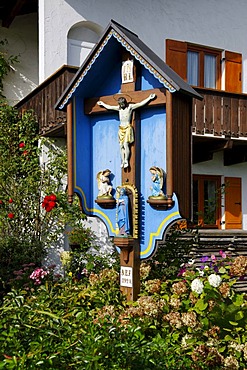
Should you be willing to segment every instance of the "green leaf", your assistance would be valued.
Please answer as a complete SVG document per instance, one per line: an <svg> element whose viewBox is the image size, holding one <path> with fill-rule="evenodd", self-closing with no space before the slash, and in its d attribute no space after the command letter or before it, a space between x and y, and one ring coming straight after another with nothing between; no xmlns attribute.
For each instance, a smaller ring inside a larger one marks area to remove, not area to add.
<svg viewBox="0 0 247 370"><path fill-rule="evenodd" d="M233 321L229 321L230 324L234 326L238 326L238 323Z"/></svg>
<svg viewBox="0 0 247 370"><path fill-rule="evenodd" d="M62 318L50 312L46 311L37 310L34 312L37 312L39 314L43 314L48 316L56 320L62 320Z"/></svg>
<svg viewBox="0 0 247 370"><path fill-rule="evenodd" d="M234 305L239 307L240 306L242 305L244 301L244 297L243 294L237 294L233 297L232 301Z"/></svg>
<svg viewBox="0 0 247 370"><path fill-rule="evenodd" d="M224 338L225 341L231 341L234 339L229 335L227 334Z"/></svg>
<svg viewBox="0 0 247 370"><path fill-rule="evenodd" d="M199 299L196 303L195 305L195 309L200 310L198 311L203 311L208 307L208 303L206 301L205 303L203 299Z"/></svg>
<svg viewBox="0 0 247 370"><path fill-rule="evenodd" d="M243 317L244 319L244 315L243 311L238 311L235 315L235 320L238 321L242 319Z"/></svg>
<svg viewBox="0 0 247 370"><path fill-rule="evenodd" d="M225 273L226 271L225 267L221 266L223 267L220 267L219 272L221 274Z"/></svg>

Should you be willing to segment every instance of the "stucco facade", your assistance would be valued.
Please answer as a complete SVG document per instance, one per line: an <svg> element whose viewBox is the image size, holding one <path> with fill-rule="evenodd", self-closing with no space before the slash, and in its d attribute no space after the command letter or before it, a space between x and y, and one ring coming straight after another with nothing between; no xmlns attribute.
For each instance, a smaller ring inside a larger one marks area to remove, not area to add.
<svg viewBox="0 0 247 370"><path fill-rule="evenodd" d="M165 39L175 39L242 53L243 57L243 92L247 91L246 69L247 51L245 38L247 33L247 5L245 0L238 0L233 3L231 0L154 0L150 2L143 0L132 1L128 0L123 1L117 0L96 0L92 1L82 0L39 0L39 29L40 81L46 78L67 61L67 34L71 27L80 21L89 21L105 30L111 18L120 23L135 33L158 55L163 59L165 55Z"/></svg>
<svg viewBox="0 0 247 370"><path fill-rule="evenodd" d="M19 56L19 63L14 64L12 69L4 81L4 95L7 97L10 104L14 105L22 99L36 87L39 83L38 76L38 33L37 14L31 14L27 15L16 17L9 28L0 27L0 40L7 39L8 43L6 49L10 55Z"/></svg>

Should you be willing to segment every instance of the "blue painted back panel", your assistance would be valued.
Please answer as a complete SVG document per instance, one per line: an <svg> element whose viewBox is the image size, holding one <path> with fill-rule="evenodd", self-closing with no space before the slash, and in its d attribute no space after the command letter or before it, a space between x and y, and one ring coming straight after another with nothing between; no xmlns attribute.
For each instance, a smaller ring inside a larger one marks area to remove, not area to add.
<svg viewBox="0 0 247 370"><path fill-rule="evenodd" d="M159 107L161 108L144 109L141 114L141 163L140 210L142 222L140 224L140 233L141 255L142 258L146 258L154 251L156 239L162 239L163 232L167 226L169 220L173 217L178 217L177 213L177 207L167 210L154 209L147 202L148 198L151 194L151 190L152 182L151 178L150 167L155 166L160 167L166 172L166 112L165 107ZM166 184L164 178L164 185L163 190L166 195Z"/></svg>
<svg viewBox="0 0 247 370"><path fill-rule="evenodd" d="M110 236L117 236L116 221L116 208L106 209L99 206L95 201L98 194L97 173L107 168L111 169L112 174L110 178L113 189L113 195L116 199L116 187L122 185L118 136L119 119L118 112L106 112L88 116L84 115L83 96L79 94L76 98L74 113L74 167L75 189L81 197L84 210L86 214L100 217L106 225ZM155 250L156 240L161 239L166 228L175 220L180 218L177 199L174 194L175 205L169 210L154 209L146 202L151 194L150 188L152 184L149 168L153 166L161 167L166 172L166 112L165 106L156 108L140 108L140 146L138 150L140 150L141 163L139 168L140 186L138 190L140 203L139 212L139 233L141 252L141 258L149 258ZM119 92L121 83L120 76L120 61L115 67L108 71L109 79L88 88L92 96L112 95ZM143 67L139 81L142 90L163 87L158 80ZM164 193L167 190L164 185Z"/></svg>

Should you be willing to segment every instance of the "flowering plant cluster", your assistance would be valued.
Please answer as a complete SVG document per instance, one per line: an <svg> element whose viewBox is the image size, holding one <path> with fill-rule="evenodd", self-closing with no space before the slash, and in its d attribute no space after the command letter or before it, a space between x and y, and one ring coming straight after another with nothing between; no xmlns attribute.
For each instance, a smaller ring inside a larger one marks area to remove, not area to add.
<svg viewBox="0 0 247 370"><path fill-rule="evenodd" d="M157 305L156 309L163 303L163 326L167 323L170 333L185 354L190 356L195 363L201 360L208 368L244 369L247 361L247 337L246 333L247 323L247 308L246 293L236 292L235 285L236 281L247 278L247 257L243 256L232 257L227 253L219 250L219 255L203 256L199 263L192 260L182 265L178 272L178 278L162 280L148 280L149 266L142 266L141 273L145 278L143 286L146 291L155 295ZM137 305L134 310L142 316L148 315L138 307Z"/></svg>
<svg viewBox="0 0 247 370"><path fill-rule="evenodd" d="M25 144L23 141L19 143L19 150L20 150L22 155L25 156L29 155L28 154L28 150L25 149Z"/></svg>
<svg viewBox="0 0 247 370"><path fill-rule="evenodd" d="M42 268L38 268L36 269L31 273L30 278L31 279L33 280L35 285L40 285L45 276L48 275L48 271Z"/></svg>
<svg viewBox="0 0 247 370"><path fill-rule="evenodd" d="M2 213L4 212L6 217L10 220L11 220L15 217L14 210L14 206L13 202L14 202L12 198L8 198L7 200L0 199L0 213Z"/></svg>
<svg viewBox="0 0 247 370"><path fill-rule="evenodd" d="M75 226L71 231L67 231L66 233L68 237L69 244L74 245L78 245L82 248L84 247L87 249L89 249L95 239L95 235L90 228L85 227L82 225L77 225L79 226Z"/></svg>
<svg viewBox="0 0 247 370"><path fill-rule="evenodd" d="M45 138L40 138L38 134L38 127L35 117L32 112L25 112L21 116L15 108L8 105L6 101L0 101L0 225L0 295L9 289L16 277L14 272L19 270L21 265L33 262L39 267L49 248L54 248L56 244L62 238L66 223L71 225L85 217L80 209L78 198L72 205L68 204L65 188L65 182L67 170L67 161L66 150ZM44 162L40 164L40 158L44 158Z"/></svg>
<svg viewBox="0 0 247 370"><path fill-rule="evenodd" d="M57 198L55 194L49 194L51 195L46 195L43 200L42 205L42 206L46 211L47 212L53 211L51 210L55 207L56 207L57 202Z"/></svg>
<svg viewBox="0 0 247 370"><path fill-rule="evenodd" d="M47 267L41 267L37 266L37 264L33 262L28 262L30 263L26 263L19 267L19 269L12 272L14 276L10 281L11 285L13 289L19 289L29 291L34 289L32 288L39 286L47 281L55 281L61 278L61 275L54 273L56 265L51 265Z"/></svg>
<svg viewBox="0 0 247 370"><path fill-rule="evenodd" d="M82 278L69 271L65 278L49 284L48 277L40 268L34 275L40 281L47 284L36 285L31 294L12 292L7 296L0 311L0 338L1 342L0 365L6 364L15 366L21 364L27 368L31 368L42 362L46 368L67 368L68 364L74 364L81 369L88 368L88 362L93 363L96 368L136 369L217 370L246 370L247 354L247 313L246 294L235 290L234 283L237 279L246 275L247 263L245 256L232 257L224 254L217 256L202 257L202 261L187 263L177 270L177 274L152 276L152 267L158 265L147 262L141 264L141 294L135 302L126 302L126 298L119 293L119 268L109 267L109 257L97 265L97 255L87 252L83 255L84 262L77 271ZM70 267L72 252L67 252L60 255L64 265ZM6 337L14 335L16 340L6 341ZM34 322L39 331L34 331L30 322ZM36 351L30 356L32 346L36 346ZM16 326L16 313L18 309L18 328Z"/></svg>

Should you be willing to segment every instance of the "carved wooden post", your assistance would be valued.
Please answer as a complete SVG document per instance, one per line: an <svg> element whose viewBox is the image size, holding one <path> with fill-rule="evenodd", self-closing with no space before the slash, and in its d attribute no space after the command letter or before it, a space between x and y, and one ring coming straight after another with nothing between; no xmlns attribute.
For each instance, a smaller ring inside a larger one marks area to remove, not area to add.
<svg viewBox="0 0 247 370"><path fill-rule="evenodd" d="M125 296L128 301L136 300L140 291L140 252L139 241L135 239L130 237L126 238L122 237L114 237L114 243L121 249L120 258L120 289Z"/></svg>
<svg viewBox="0 0 247 370"><path fill-rule="evenodd" d="M67 163L68 169L68 202L71 203L73 202L73 188L74 190L73 181L73 138L72 133L73 127L73 111L72 102L70 102L67 107L67 157L68 165Z"/></svg>
<svg viewBox="0 0 247 370"><path fill-rule="evenodd" d="M171 208L173 201L172 202L173 189L173 146L172 141L173 143L172 120L172 95L168 90L166 93L166 102L167 124L167 141L166 145L167 161L167 189L168 207L170 206Z"/></svg>

